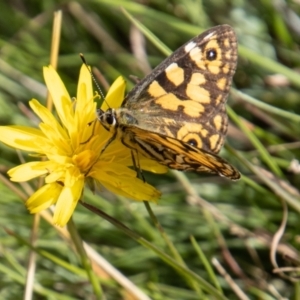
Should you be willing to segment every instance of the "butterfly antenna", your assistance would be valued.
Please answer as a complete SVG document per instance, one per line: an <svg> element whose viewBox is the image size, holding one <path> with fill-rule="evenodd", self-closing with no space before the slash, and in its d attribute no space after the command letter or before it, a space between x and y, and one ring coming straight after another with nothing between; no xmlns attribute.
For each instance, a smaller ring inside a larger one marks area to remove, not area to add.
<svg viewBox="0 0 300 300"><path fill-rule="evenodd" d="M105 101L105 98L103 93L94 75L89 67L83 54L81 53L80 52L80 57L82 61L87 68L91 76L94 83L95 84L98 91L103 100Z"/></svg>

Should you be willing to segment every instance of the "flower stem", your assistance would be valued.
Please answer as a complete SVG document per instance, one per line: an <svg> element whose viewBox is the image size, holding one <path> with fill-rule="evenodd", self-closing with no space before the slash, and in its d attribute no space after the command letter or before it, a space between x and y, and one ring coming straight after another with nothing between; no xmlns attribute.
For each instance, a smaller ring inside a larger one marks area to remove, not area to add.
<svg viewBox="0 0 300 300"><path fill-rule="evenodd" d="M96 296L96 299L102 300L103 299L103 293L99 280L93 270L89 259L83 246L83 243L81 238L74 223L72 218L68 221L67 227L69 232L72 240L81 259L82 264L87 273L89 279L91 284L92 284L94 292Z"/></svg>

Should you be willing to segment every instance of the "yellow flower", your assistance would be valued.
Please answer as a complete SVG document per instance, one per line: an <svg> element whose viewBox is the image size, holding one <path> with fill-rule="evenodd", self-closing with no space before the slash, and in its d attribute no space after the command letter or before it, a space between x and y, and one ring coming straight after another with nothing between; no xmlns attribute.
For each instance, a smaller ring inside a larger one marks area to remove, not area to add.
<svg viewBox="0 0 300 300"><path fill-rule="evenodd" d="M50 111L34 99L30 101L30 106L42 121L39 125L39 129L20 126L0 126L0 141L12 147L30 152L37 156L46 158L42 161L33 161L18 166L8 171L12 181L23 182L41 176L45 176L45 185L38 190L27 200L26 205L31 213L36 213L56 203L53 222L62 227L68 222L83 192L85 180L94 180L113 192L135 200L155 201L160 197L160 193L153 187L136 177L136 172L127 166L133 165L130 150L123 146L121 142L117 140L113 141L100 156L99 154L111 135L97 122L89 126L88 124L96 119L96 104L94 100L91 78L86 66L81 67L76 100L72 101L62 81L54 69L50 66L44 68L44 78L54 103L59 122ZM125 82L120 76L113 84L106 97L106 102L111 107L119 107L123 99L125 88ZM166 168L148 159L142 158L140 164L142 168L154 172L161 173L165 172ZM104 104L101 109L106 109L108 105Z"/></svg>

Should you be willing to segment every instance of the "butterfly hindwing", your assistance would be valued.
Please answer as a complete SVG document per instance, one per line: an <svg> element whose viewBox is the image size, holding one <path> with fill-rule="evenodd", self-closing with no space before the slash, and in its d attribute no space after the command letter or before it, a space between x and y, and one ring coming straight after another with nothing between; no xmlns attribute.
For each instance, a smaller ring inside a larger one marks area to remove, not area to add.
<svg viewBox="0 0 300 300"><path fill-rule="evenodd" d="M220 157L214 154L192 146L180 140L154 133L145 133L143 130L136 127L128 129L128 127L124 127L122 142L128 147L137 151L144 156L151 158L172 169L184 171L190 171L215 173L221 176L236 180L240 178L240 174L237 169L232 166L226 161Z"/></svg>

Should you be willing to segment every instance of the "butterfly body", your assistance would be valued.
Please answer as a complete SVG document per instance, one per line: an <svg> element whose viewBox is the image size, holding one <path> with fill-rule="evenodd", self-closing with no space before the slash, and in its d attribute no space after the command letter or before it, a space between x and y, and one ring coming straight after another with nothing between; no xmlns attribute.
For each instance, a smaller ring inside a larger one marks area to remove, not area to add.
<svg viewBox="0 0 300 300"><path fill-rule="evenodd" d="M105 112L98 109L98 118L102 125L113 134L113 138L119 138L125 146L136 151L140 154L156 161L173 169L212 172L236 180L241 176L236 169L217 155L224 143L228 122L225 106L233 75L235 71L237 60L237 43L235 33L229 25L222 25L210 29L191 40L177 50L134 87L125 98L121 107L117 109L109 109Z"/></svg>

